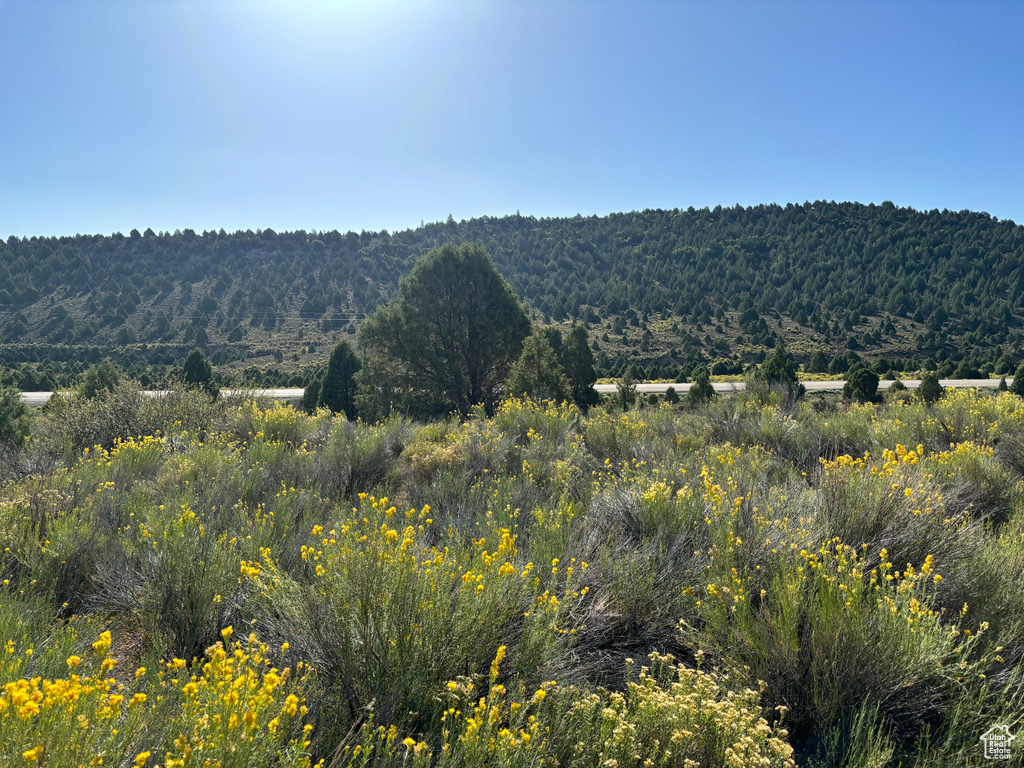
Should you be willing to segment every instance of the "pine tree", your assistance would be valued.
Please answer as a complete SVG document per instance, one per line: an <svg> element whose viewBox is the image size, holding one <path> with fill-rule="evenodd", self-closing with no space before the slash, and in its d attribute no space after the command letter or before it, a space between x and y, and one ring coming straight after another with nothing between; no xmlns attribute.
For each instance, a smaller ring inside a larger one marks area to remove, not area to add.
<svg viewBox="0 0 1024 768"><path fill-rule="evenodd" d="M795 367L786 350L784 343L780 340L774 350L766 358L755 374L755 380L761 381L769 387L784 386L790 397L800 397L803 393L803 386L799 383Z"/></svg>
<svg viewBox="0 0 1024 768"><path fill-rule="evenodd" d="M184 384L189 387L201 389L214 396L218 393L219 388L214 383L212 365L203 352L196 347L188 356L184 362L182 372Z"/></svg>
<svg viewBox="0 0 1024 768"><path fill-rule="evenodd" d="M636 382L632 366L630 366L616 384L619 404L623 411L629 410L635 402L637 393Z"/></svg>
<svg viewBox="0 0 1024 768"><path fill-rule="evenodd" d="M91 367L86 373L80 387L80 394L89 400L106 391L113 391L116 387L120 380L120 375L116 367L110 360L104 359L99 363Z"/></svg>
<svg viewBox="0 0 1024 768"><path fill-rule="evenodd" d="M593 386L597 379L593 354L588 342L588 336L585 328L580 325L574 325L565 343L562 358L563 368L571 386L572 397L576 404L584 409L596 404L599 398Z"/></svg>
<svg viewBox="0 0 1024 768"><path fill-rule="evenodd" d="M397 407L420 416L433 416L453 411L465 414L476 404L491 408L497 403L509 372L532 328L525 312L506 282L499 276L488 254L477 244L448 244L427 253L399 283L399 297L371 314L360 330L359 343L365 365L358 378L363 399L377 414L386 407Z"/></svg>
<svg viewBox="0 0 1024 768"><path fill-rule="evenodd" d="M524 341L523 351L512 367L509 377L506 391L509 396L516 397L524 395L537 400L551 400L558 402L569 400L572 393L569 379L567 378L546 334L542 332L533 334Z"/></svg>
<svg viewBox="0 0 1024 768"><path fill-rule="evenodd" d="M687 400L690 405L698 405L712 400L716 395L707 370L701 367L694 375L694 379L687 396Z"/></svg>
<svg viewBox="0 0 1024 768"><path fill-rule="evenodd" d="M334 348L320 384L319 397L319 404L337 413L343 411L349 420L355 420L357 416L355 397L357 389L354 376L361 368L360 362L347 341L341 341Z"/></svg>
<svg viewBox="0 0 1024 768"><path fill-rule="evenodd" d="M940 384L938 376L933 372L926 372L922 378L918 390L917 394L925 403L930 404L934 403L942 397L945 389Z"/></svg>
<svg viewBox="0 0 1024 768"><path fill-rule="evenodd" d="M1019 396L1024 396L1024 362L1022 362L1016 371L1013 378L1013 382L1010 386L1010 391Z"/></svg>
<svg viewBox="0 0 1024 768"><path fill-rule="evenodd" d="M21 400L20 393L17 389L0 386L0 457L5 451L18 452L24 447L25 439L30 433L31 418L28 407Z"/></svg>
<svg viewBox="0 0 1024 768"><path fill-rule="evenodd" d="M850 400L855 399L861 402L878 402L882 399L878 396L879 375L862 363L858 362L848 371L843 390L843 398Z"/></svg>

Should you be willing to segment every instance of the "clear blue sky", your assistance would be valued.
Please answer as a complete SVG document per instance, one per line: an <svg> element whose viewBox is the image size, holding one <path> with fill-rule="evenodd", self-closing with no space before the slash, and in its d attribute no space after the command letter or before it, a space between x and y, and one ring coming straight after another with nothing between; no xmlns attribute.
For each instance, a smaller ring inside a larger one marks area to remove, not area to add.
<svg viewBox="0 0 1024 768"><path fill-rule="evenodd" d="M0 236L125 232L146 229L398 230L435 220L515 213L554 216L661 208L826 200L894 203L922 208L975 209L1024 223L1024 2L823 2L573 2L517 0L498 2L215 2L0 0Z"/></svg>

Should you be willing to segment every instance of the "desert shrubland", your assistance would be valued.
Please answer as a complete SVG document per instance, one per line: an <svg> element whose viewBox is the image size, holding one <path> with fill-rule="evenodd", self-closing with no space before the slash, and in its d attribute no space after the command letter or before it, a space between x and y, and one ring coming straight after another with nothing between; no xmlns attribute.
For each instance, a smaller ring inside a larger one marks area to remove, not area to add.
<svg viewBox="0 0 1024 768"><path fill-rule="evenodd" d="M514 400L464 418L422 425L396 415L374 425L252 400L215 402L198 393L147 402L119 387L88 402L60 401L34 420L18 472L1 488L0 755L10 765L538 765L926 765L975 759L979 736L995 723L1023 726L1024 540L1019 445L1024 436L1024 404L1017 396L954 392L930 406L911 400L817 408L737 396L708 403L621 411Z"/></svg>

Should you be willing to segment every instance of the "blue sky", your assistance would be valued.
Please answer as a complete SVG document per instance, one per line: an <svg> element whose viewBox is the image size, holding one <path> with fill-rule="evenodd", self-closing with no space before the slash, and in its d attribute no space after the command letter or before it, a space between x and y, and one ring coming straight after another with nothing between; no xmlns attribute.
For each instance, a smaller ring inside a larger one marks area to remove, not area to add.
<svg viewBox="0 0 1024 768"><path fill-rule="evenodd" d="M390 2L0 1L0 236L125 232L145 229L401 230L424 221L515 213L554 216L675 207L841 200L982 211L1024 223L1024 2L628 2Z"/></svg>

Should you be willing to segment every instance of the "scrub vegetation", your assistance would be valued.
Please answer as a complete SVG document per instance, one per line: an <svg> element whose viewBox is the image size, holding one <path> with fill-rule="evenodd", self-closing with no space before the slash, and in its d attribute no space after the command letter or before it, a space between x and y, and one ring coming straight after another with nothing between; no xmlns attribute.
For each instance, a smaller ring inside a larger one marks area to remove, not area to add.
<svg viewBox="0 0 1024 768"><path fill-rule="evenodd" d="M782 340L806 372L841 374L859 357L898 372L940 368L940 378L975 378L969 372L1012 374L1021 360L1024 278L1024 226L983 213L816 201L793 205L637 211L597 217L544 218L516 215L430 223L402 232L132 231L128 234L0 238L0 364L0 382L28 390L51 390L80 381L87 368L106 357L148 387L180 374L185 357L197 346L211 359L221 386L304 387L316 380L339 338L354 337L374 311L398 297L401 282L425 254L448 243L474 244L486 250L533 323L568 331L574 322L584 326L601 376L621 376L628 365L643 367L643 378L675 378L679 371L705 365L711 374L735 375L764 358ZM416 320L404 298L394 314L379 317L374 330L378 342L401 323ZM414 348L399 356L422 367Z"/></svg>
<svg viewBox="0 0 1024 768"><path fill-rule="evenodd" d="M374 424L252 400L212 399L202 390L182 390L159 400L138 396L138 382L123 380L91 397L58 397L37 417L17 413L0 489L0 762L6 765L287 766L929 766L978 760L981 734L996 724L1024 727L1024 488L1024 402L1012 393L949 392L932 404L903 391L888 402L826 404L793 399L781 388L731 397L622 408L610 403L583 412L575 405L512 399L458 418L421 424L398 414Z"/></svg>

